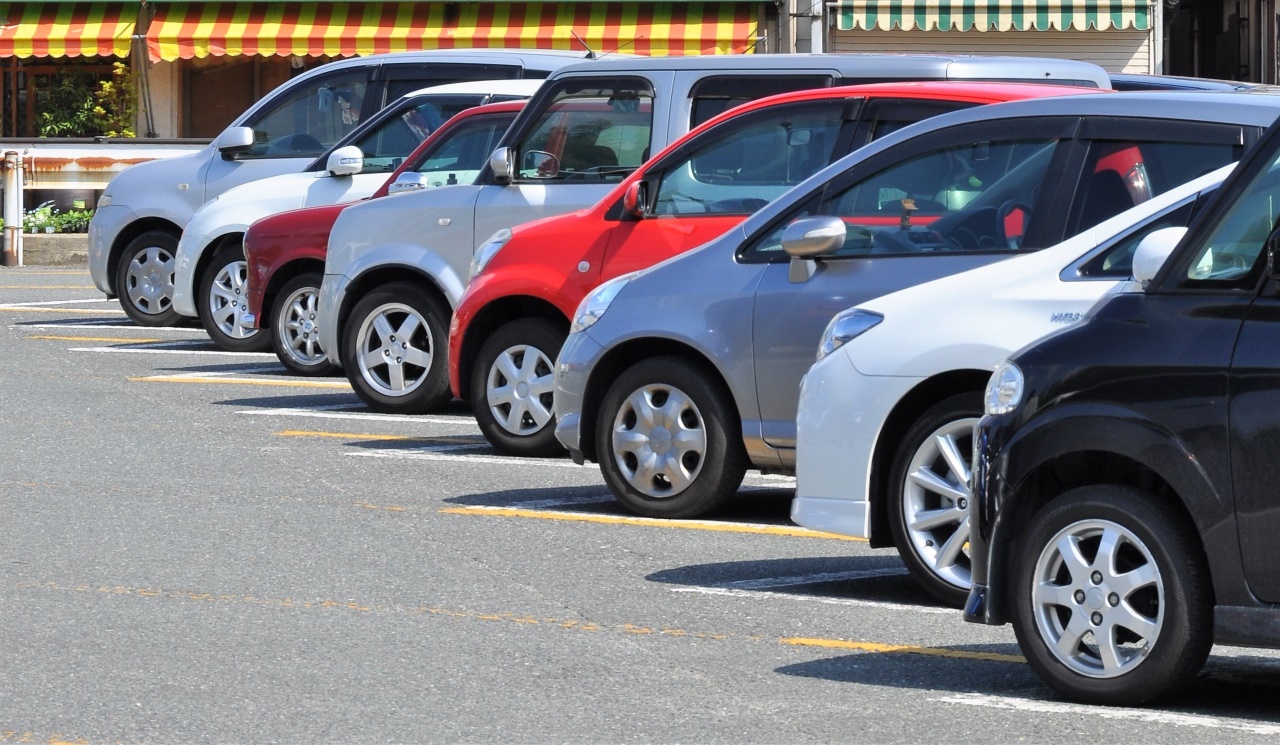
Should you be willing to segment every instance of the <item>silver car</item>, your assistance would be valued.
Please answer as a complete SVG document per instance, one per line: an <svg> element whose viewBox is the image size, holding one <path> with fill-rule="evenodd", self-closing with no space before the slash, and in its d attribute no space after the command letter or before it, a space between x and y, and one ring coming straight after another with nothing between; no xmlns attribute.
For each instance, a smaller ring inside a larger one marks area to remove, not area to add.
<svg viewBox="0 0 1280 745"><path fill-rule="evenodd" d="M827 324L838 311L892 291L1055 244L1158 194L1237 159L1280 112L1280 97L1234 93L1118 93L1004 103L947 114L907 127L838 161L787 193L730 232L694 251L601 286L582 302L556 366L556 435L578 462L597 460L612 492L629 510L654 517L692 517L712 511L735 493L748 466L782 473L794 469L798 386Z"/></svg>

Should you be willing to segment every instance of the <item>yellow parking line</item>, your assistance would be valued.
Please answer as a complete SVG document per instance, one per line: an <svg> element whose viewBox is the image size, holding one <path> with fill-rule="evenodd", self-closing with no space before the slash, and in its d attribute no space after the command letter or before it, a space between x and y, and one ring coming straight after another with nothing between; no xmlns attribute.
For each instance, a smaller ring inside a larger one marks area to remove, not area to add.
<svg viewBox="0 0 1280 745"><path fill-rule="evenodd" d="M156 343L166 341L165 339L153 338L104 337L76 336L42 335L32 335L26 338L41 340L80 341L103 342L144 343Z"/></svg>
<svg viewBox="0 0 1280 745"><path fill-rule="evenodd" d="M475 438L424 436L412 436L362 433L349 433L317 431L286 430L274 433L276 436L289 437L303 437L389 441L429 441L433 443L470 444L480 445L484 444L482 439Z"/></svg>
<svg viewBox="0 0 1280 745"><path fill-rule="evenodd" d="M903 653L955 658L1014 663L1026 663L1025 657L1018 655L984 652L974 652L941 648L921 647L909 645L892 645L870 642L857 642L831 639L791 637L781 639L781 643L797 646L808 646L880 653Z"/></svg>
<svg viewBox="0 0 1280 745"><path fill-rule="evenodd" d="M338 389L350 389L350 384L346 382L324 381L269 380L259 379L242 379L215 377L156 376L132 377L127 379L132 382L190 383L269 386L284 387L296 387Z"/></svg>
<svg viewBox="0 0 1280 745"><path fill-rule="evenodd" d="M865 542L865 539L820 532L798 527L751 525L692 520L661 519L627 516L618 516L510 508L477 506L473 507L450 507L439 510L442 514L479 515L502 517L514 517L650 527L656 527L753 534Z"/></svg>

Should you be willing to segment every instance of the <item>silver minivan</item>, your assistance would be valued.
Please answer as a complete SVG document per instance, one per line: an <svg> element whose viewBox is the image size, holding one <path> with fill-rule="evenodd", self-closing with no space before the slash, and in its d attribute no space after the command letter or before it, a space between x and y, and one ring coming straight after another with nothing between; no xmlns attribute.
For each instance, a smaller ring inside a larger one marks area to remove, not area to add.
<svg viewBox="0 0 1280 745"><path fill-rule="evenodd" d="M650 156L704 121L738 103L786 91L860 83L934 79L1023 80L1109 88L1109 79L1103 69L1088 63L1053 59L950 56L833 54L827 55L766 55L605 59L571 65L554 73L509 130L475 183L406 194L345 208L332 230L320 301L319 338L332 363L342 365L360 399L381 412L420 413L448 403L447 334L451 312L469 281L473 249L491 235L534 219L590 207Z"/></svg>
<svg viewBox="0 0 1280 745"><path fill-rule="evenodd" d="M1150 198L1237 159L1280 112L1280 97L1261 94L1152 92L1058 97L994 104L941 115L906 127L856 151L802 183L722 237L654 267L601 285L582 301L556 364L554 396L558 438L577 461L596 460L612 493L630 510L646 516L684 518L707 514L735 494L747 467L786 473L794 468L799 385L828 323L842 309L897 290L1058 243Z"/></svg>

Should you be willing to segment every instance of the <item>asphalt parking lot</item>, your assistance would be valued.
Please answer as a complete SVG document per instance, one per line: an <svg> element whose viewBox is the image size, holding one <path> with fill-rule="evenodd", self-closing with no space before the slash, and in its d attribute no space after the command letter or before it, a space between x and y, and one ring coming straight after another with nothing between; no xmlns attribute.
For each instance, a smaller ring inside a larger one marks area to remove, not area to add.
<svg viewBox="0 0 1280 745"><path fill-rule="evenodd" d="M79 269L0 269L0 637L5 641L0 693L0 742L403 742L436 741L581 742L912 742L949 740L1262 742L1279 734L1280 653L1218 646L1193 689L1153 710L1110 709L1064 703L1040 683L1021 658L1011 629L971 626L915 589L894 553L795 527L787 517L794 480L752 473L732 509L705 522L632 518L612 502L597 470L559 459L523 460L494 455L464 407L424 417L374 415L362 407L343 378L291 378L271 355L217 351L200 328L152 329L133 326Z"/></svg>

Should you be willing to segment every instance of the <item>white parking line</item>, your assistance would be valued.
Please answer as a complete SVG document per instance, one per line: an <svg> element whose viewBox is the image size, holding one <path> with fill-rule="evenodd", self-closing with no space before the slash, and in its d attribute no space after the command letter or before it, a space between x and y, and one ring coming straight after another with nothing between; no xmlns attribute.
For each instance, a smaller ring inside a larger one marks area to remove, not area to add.
<svg viewBox="0 0 1280 745"><path fill-rule="evenodd" d="M43 301L12 303L6 303L0 307L9 308L50 306L75 304L84 303L93 303L114 302L105 298L97 299L60 300L54 301ZM124 314L123 309L117 312Z"/></svg>
<svg viewBox="0 0 1280 745"><path fill-rule="evenodd" d="M346 453L351 457L362 457L415 460L465 462L489 465L499 464L545 466L579 469L596 468L591 464L580 466L569 460L562 460L539 458L526 458L480 455L460 455L438 452L425 452L421 450L393 449L395 450L381 450L376 452ZM488 447L486 446L460 446L464 447Z"/></svg>
<svg viewBox="0 0 1280 745"><path fill-rule="evenodd" d="M903 576L909 574L905 567L891 567L881 569L823 573L804 575L743 580L726 583L716 586L733 589L752 590L826 583L831 582L893 576Z"/></svg>
<svg viewBox="0 0 1280 745"><path fill-rule="evenodd" d="M403 415L333 411L333 409L349 408L351 404L340 404L340 405L310 408L287 408L237 411L237 414L257 416L275 416L373 421L411 423L442 424L463 426L476 431L480 431L473 418L415 415Z"/></svg>
<svg viewBox="0 0 1280 745"><path fill-rule="evenodd" d="M954 609L912 605L908 604L848 598L838 598L775 592L764 590L745 590L727 587L677 587L669 589L673 592L723 596L759 600L784 600L853 607L868 607L897 610L908 610L914 613L920 613L959 616L959 611Z"/></svg>
<svg viewBox="0 0 1280 745"><path fill-rule="evenodd" d="M80 347L70 349L70 351L81 352L105 353L146 354L172 354L210 356L228 356L250 358L275 358L274 353L262 353L201 350L125 348L107 347Z"/></svg>
<svg viewBox="0 0 1280 745"><path fill-rule="evenodd" d="M1187 727L1231 730L1267 735L1280 735L1280 725L1265 724L1200 715L1138 709L1091 706L1050 701L994 696L982 694L961 694L932 699L932 701L1040 714L1066 714L1085 720L1098 718Z"/></svg>
<svg viewBox="0 0 1280 745"><path fill-rule="evenodd" d="M149 327L139 326L130 321L123 321L119 323L99 323L80 321L54 323L10 325L10 329L82 329L105 330L135 330L146 333L177 333L207 335L203 328L170 327Z"/></svg>

